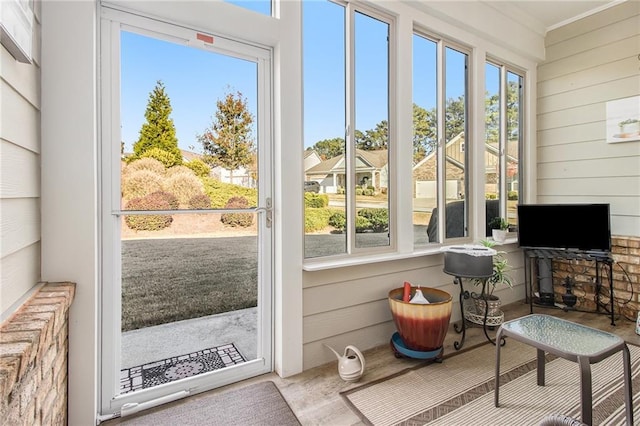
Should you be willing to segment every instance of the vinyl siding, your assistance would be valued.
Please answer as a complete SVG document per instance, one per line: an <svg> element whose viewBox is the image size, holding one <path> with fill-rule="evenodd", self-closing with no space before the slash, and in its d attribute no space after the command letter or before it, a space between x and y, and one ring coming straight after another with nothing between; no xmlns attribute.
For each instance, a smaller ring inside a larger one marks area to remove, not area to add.
<svg viewBox="0 0 640 426"><path fill-rule="evenodd" d="M33 52L33 64L18 63L4 47L0 47L0 91L1 95L0 116L0 313L3 319L10 314L13 308L40 280L40 112L40 37L39 2L34 2L35 11Z"/></svg>
<svg viewBox="0 0 640 426"><path fill-rule="evenodd" d="M629 1L550 32L546 38L546 60L538 67L537 103L538 107L537 158L537 201L541 203L576 202L610 203L612 234L623 236L640 236L640 141L609 144L606 140L606 105L608 101L640 95L640 2Z"/></svg>

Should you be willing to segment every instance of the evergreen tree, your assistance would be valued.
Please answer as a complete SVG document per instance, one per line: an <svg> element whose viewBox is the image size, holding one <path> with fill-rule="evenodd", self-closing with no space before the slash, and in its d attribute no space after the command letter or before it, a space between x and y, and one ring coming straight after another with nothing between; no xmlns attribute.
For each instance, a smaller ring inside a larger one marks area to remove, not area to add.
<svg viewBox="0 0 640 426"><path fill-rule="evenodd" d="M344 153L345 145L344 138L334 138L332 139L327 139L319 141L311 148L307 148L307 150L315 150L323 161L340 155Z"/></svg>
<svg viewBox="0 0 640 426"><path fill-rule="evenodd" d="M233 179L233 170L251 165L255 151L255 143L252 135L251 125L254 119L247 106L247 102L240 92L234 94L228 93L223 100L216 101L217 109L211 125L203 134L198 136L198 140L202 143L206 161L213 166L218 165L230 171Z"/></svg>
<svg viewBox="0 0 640 426"><path fill-rule="evenodd" d="M142 125L139 138L133 147L134 152L129 161L131 161L142 157L144 153L153 148L157 148L167 152L174 158L173 165L177 165L182 164L182 155L178 145L175 128L173 121L170 117L172 110L169 97L165 92L164 84L159 80L153 90L149 95L149 98L145 113L146 122Z"/></svg>

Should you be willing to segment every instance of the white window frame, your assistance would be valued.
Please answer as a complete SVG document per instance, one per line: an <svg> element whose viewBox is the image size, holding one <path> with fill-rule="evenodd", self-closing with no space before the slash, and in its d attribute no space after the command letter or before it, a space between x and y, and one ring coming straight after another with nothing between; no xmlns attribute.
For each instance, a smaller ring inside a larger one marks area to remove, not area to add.
<svg viewBox="0 0 640 426"><path fill-rule="evenodd" d="M524 170L523 153L524 153L525 117L526 117L525 110L526 101L525 97L526 79L526 73L501 61L487 57L486 62L498 68L500 77L499 88L500 99L499 122L499 153L498 157L499 167L498 198L500 201L500 217L507 217L508 188L506 183L507 163L507 146L508 142L507 125L508 73L516 74L520 79L518 97L519 102L518 115L518 141L517 145L518 153L518 190L518 200L519 204L524 198L523 177Z"/></svg>

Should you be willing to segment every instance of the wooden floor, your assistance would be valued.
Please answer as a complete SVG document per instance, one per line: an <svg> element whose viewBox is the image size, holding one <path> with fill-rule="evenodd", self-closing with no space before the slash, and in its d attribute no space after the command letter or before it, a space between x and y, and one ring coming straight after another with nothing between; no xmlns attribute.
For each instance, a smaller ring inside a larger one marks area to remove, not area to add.
<svg viewBox="0 0 640 426"><path fill-rule="evenodd" d="M206 394L215 393L257 382L267 380L273 380L303 425L359 425L363 424L359 417L346 405L339 392L388 376L422 361L406 358L396 358L389 345L363 352L366 362L365 375L357 383L346 383L337 375L337 361L306 371L298 375L283 379L274 374L268 374L211 391ZM615 326L611 325L610 315L581 312L565 312L559 309L534 307L534 313L545 313L617 334L630 343L640 345L640 336L635 333L635 322L621 317L615 319ZM530 314L529 305L521 301L501 307L507 320ZM463 350L486 341L482 328L472 327L467 329ZM444 350L445 355L457 352L453 346L454 342L460 340L461 335L456 333L452 326L445 339ZM108 426L120 424L119 418L103 423ZM168 405L181 404L180 400ZM199 398L202 394L190 398ZM496 332L489 332L492 337Z"/></svg>

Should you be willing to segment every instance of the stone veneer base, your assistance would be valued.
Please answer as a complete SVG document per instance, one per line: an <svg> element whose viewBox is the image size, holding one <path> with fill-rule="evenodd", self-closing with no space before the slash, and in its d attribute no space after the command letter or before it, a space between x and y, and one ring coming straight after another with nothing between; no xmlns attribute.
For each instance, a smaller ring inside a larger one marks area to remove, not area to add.
<svg viewBox="0 0 640 426"><path fill-rule="evenodd" d="M68 321L69 309L75 294L75 284L68 282L59 283L46 283L9 318L0 325L0 418L4 424L15 426L48 425L67 425Z"/></svg>

